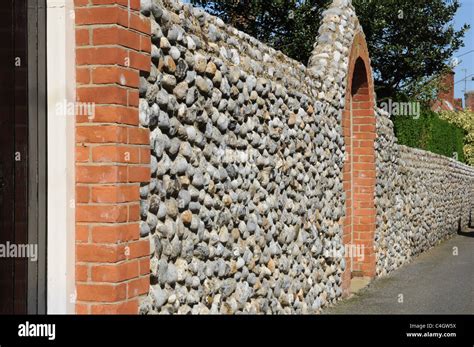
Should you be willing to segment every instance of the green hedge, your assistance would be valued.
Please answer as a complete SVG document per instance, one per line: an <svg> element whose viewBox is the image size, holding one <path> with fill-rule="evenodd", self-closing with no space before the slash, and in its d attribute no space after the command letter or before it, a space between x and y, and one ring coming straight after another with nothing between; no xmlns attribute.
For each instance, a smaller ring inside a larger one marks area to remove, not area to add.
<svg viewBox="0 0 474 347"><path fill-rule="evenodd" d="M392 120L394 124L395 132L399 144L422 149L450 157L453 157L453 153L458 152L458 161L465 162L463 147L463 141L465 134L464 130L444 120L440 119L436 112L422 108L419 118L415 119L410 116L392 116Z"/></svg>

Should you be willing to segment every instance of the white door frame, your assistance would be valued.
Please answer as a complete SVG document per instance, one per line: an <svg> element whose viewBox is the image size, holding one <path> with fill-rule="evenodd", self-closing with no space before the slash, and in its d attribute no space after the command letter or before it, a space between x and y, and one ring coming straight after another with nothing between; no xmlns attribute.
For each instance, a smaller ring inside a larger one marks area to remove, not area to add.
<svg viewBox="0 0 474 347"><path fill-rule="evenodd" d="M73 0L47 0L47 103L48 107L47 118L47 210L47 313L52 314L75 313L75 183L74 172L75 150L75 116L64 113L58 112L58 105L67 105L75 102L75 50L74 9Z"/></svg>

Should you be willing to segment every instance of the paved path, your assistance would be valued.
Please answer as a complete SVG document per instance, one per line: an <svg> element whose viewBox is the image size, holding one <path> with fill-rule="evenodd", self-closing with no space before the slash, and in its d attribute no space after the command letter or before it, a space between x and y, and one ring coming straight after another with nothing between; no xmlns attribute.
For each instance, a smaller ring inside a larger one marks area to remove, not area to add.
<svg viewBox="0 0 474 347"><path fill-rule="evenodd" d="M333 307L328 309L323 313L339 314L474 314L474 228L469 231L457 235L417 257L410 263L397 270L387 277L378 279L352 297L341 301ZM458 247L458 256L453 256L453 247ZM403 303L398 302L400 293L403 295Z"/></svg>

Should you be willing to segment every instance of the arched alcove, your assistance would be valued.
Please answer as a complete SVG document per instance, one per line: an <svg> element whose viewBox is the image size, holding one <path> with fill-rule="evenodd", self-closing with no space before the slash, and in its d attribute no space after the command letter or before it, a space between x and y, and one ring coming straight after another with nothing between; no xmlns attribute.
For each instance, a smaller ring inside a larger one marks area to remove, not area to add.
<svg viewBox="0 0 474 347"><path fill-rule="evenodd" d="M370 64L366 42L362 33L358 33L354 39L350 54L345 101L345 108L343 112L343 129L346 153L343 172L344 189L346 197L346 215L344 219L344 227L343 240L346 251L346 268L343 275L343 294L348 294L352 277L366 277L371 278L375 276L375 258L374 245L376 214L374 202L375 180L375 152L374 148L375 134L375 127L374 96Z"/></svg>

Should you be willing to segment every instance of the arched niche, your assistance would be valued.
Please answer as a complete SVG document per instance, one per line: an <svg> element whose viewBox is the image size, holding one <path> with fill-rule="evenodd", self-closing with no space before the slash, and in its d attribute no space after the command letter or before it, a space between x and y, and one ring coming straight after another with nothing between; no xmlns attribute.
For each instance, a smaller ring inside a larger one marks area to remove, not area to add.
<svg viewBox="0 0 474 347"><path fill-rule="evenodd" d="M359 32L355 36L351 49L349 61L345 98L345 107L343 111L342 125L345 145L345 157L343 173L344 190L346 197L345 209L346 213L343 223L343 240L346 252L346 268L343 275L343 292L346 296L349 292L351 280L356 277L374 278L375 274L375 257L374 244L376 221L376 212L374 200L376 177L374 144L376 133L375 113L374 108L375 104L372 75L367 46L363 33Z"/></svg>

